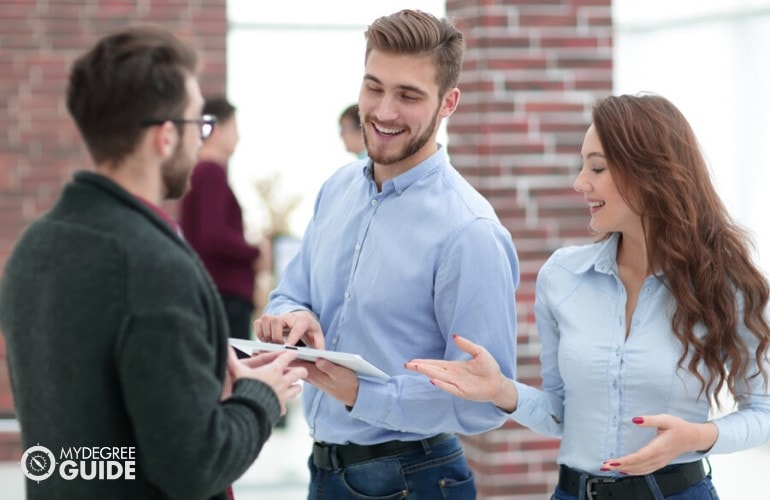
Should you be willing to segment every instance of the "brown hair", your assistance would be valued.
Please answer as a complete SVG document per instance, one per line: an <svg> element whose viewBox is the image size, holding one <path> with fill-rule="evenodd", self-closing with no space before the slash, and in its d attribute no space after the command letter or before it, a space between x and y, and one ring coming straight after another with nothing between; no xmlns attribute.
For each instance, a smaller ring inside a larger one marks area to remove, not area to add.
<svg viewBox="0 0 770 500"><path fill-rule="evenodd" d="M195 49L163 28L151 26L134 26L115 32L100 39L91 49L76 60L70 73L67 94L67 106L96 164L105 162L118 163L134 149L142 131L142 122L149 119L180 118L188 103L186 79L196 73L198 60Z"/></svg>
<svg viewBox="0 0 770 500"><path fill-rule="evenodd" d="M231 103L228 100L225 96L218 95L216 96L206 97L203 109L203 114L213 115L217 120L217 125L223 124L230 120L235 114L237 110L235 106Z"/></svg>
<svg viewBox="0 0 770 500"><path fill-rule="evenodd" d="M341 114L338 121L341 123L345 120L350 120L359 130L362 127L359 112L359 108L358 104L352 104L346 108Z"/></svg>
<svg viewBox="0 0 770 500"><path fill-rule="evenodd" d="M437 82L439 86L439 98L448 91L457 86L465 48L463 34L446 18L439 19L427 13L409 9L376 19L368 28L365 35L367 41L366 50L366 59L374 49L387 53L395 54L430 55L437 66Z"/></svg>
<svg viewBox="0 0 770 500"><path fill-rule="evenodd" d="M718 392L724 386L738 398L737 384L761 374L767 387L768 375L763 364L767 353L770 329L764 314L770 292L767 281L751 260L749 235L732 220L712 184L707 166L693 131L684 116L671 102L659 95L613 96L599 100L593 110L593 123L618 190L632 209L642 217L650 269L662 269L667 285L677 302L672 321L673 331L684 347L679 362L680 368L689 352L693 355L686 368L701 381L701 392L708 394L719 404ZM757 339L757 350L752 353L737 333L740 320ZM696 369L702 361L708 371L705 379ZM758 366L758 372L749 373L752 355ZM696 326L705 330L702 339L695 332Z"/></svg>

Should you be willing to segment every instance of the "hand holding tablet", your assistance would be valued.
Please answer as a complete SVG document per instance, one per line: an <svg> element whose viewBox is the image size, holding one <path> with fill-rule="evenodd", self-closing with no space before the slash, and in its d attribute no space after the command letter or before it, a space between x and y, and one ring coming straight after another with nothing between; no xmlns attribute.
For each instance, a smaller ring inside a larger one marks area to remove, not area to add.
<svg viewBox="0 0 770 500"><path fill-rule="evenodd" d="M309 361L313 362L320 358L325 359L331 362L355 371L358 375L371 377L381 379L390 379L389 375L373 365L357 354L345 353L294 346L282 344L267 343L256 340L246 340L234 338L229 338L230 345L242 352L250 355L259 352L278 352L286 350L293 350L297 352L297 359L305 361Z"/></svg>

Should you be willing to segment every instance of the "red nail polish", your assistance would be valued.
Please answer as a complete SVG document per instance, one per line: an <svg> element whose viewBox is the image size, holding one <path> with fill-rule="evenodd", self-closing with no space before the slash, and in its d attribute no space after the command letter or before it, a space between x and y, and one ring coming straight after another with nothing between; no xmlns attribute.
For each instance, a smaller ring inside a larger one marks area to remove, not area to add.
<svg viewBox="0 0 770 500"><path fill-rule="evenodd" d="M434 381L432 380L430 380L430 383L435 386L436 385Z"/></svg>
<svg viewBox="0 0 770 500"><path fill-rule="evenodd" d="M458 334L452 334L452 338L455 339L458 337Z"/></svg>
<svg viewBox="0 0 770 500"><path fill-rule="evenodd" d="M640 424L644 423L644 418L642 417L634 417L633 419L632 417L632 422L636 424Z"/></svg>
<svg viewBox="0 0 770 500"><path fill-rule="evenodd" d="M599 469L600 471L605 472L610 471L610 469L605 467L603 467Z"/></svg>
<svg viewBox="0 0 770 500"><path fill-rule="evenodd" d="M613 462L608 465L615 467L622 465L618 462Z"/></svg>

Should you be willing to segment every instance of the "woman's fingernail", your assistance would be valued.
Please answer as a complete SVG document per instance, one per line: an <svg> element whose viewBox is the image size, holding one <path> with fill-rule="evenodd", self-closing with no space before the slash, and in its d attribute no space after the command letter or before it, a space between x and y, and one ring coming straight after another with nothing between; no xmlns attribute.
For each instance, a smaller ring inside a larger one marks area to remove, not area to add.
<svg viewBox="0 0 770 500"><path fill-rule="evenodd" d="M600 471L605 472L610 471L610 469L605 467L603 467L599 469Z"/></svg>
<svg viewBox="0 0 770 500"><path fill-rule="evenodd" d="M435 386L436 385L434 381L432 380L430 380L430 383Z"/></svg>
<svg viewBox="0 0 770 500"><path fill-rule="evenodd" d="M633 419L632 417L632 422L636 424L640 424L644 423L644 418L642 417L634 417Z"/></svg>
<svg viewBox="0 0 770 500"><path fill-rule="evenodd" d="M622 465L618 462L613 462L608 465L615 467Z"/></svg>

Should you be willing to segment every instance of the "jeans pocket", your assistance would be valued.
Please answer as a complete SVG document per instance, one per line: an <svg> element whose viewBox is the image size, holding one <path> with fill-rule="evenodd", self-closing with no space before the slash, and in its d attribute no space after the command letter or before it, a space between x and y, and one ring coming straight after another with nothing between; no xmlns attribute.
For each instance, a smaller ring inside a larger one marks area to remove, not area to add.
<svg viewBox="0 0 770 500"><path fill-rule="evenodd" d="M418 498L426 497L431 498L441 498L445 500L472 500L476 498L475 478L466 461L462 448L458 445L455 449L449 447L445 450L436 450L438 456L422 462L408 466L403 469L410 491L414 491ZM448 454L442 455L440 451L448 451Z"/></svg>
<svg viewBox="0 0 770 500"><path fill-rule="evenodd" d="M471 474L466 480L443 479L438 482L442 497L445 500L472 500L476 498L477 491L476 490L474 476Z"/></svg>
<svg viewBox="0 0 770 500"><path fill-rule="evenodd" d="M380 459L374 461L348 466L341 473L341 481L350 494L355 498L371 500L392 500L405 499L407 495L407 488L400 464L397 459Z"/></svg>

